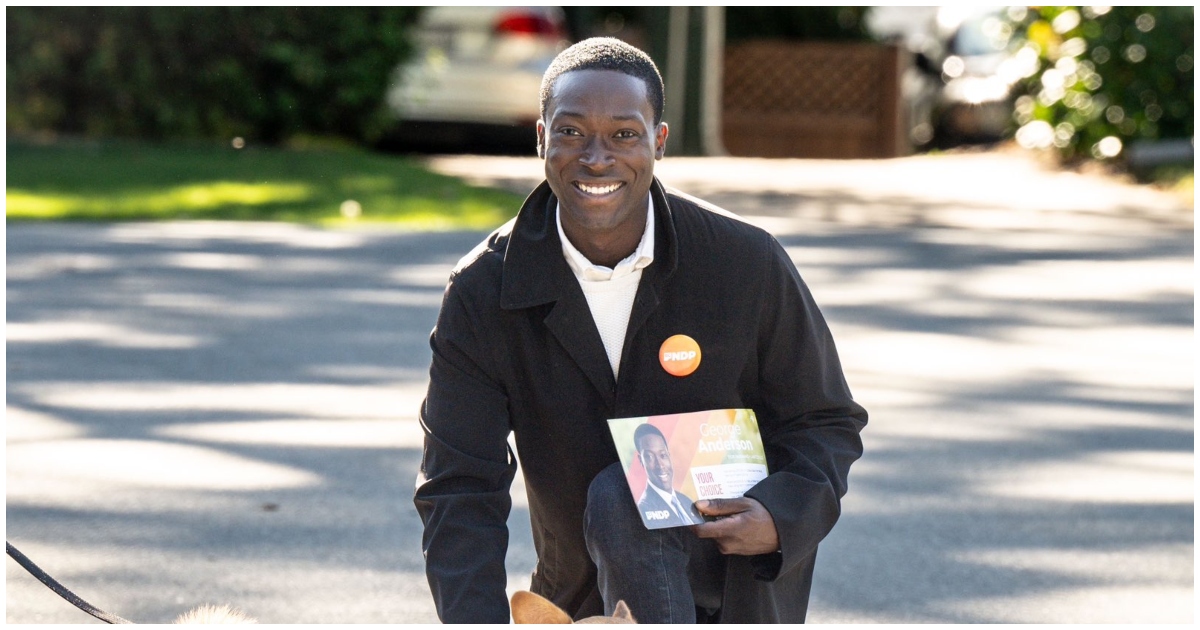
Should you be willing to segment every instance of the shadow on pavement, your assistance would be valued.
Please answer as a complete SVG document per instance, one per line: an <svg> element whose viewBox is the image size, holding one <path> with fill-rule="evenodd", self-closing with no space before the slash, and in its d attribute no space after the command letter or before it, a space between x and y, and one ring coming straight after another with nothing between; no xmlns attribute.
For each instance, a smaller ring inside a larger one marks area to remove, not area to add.
<svg viewBox="0 0 1200 630"><path fill-rule="evenodd" d="M134 620L163 621L200 602L234 603L265 622L435 622L424 575L411 489L421 450L417 415L429 360L428 340L449 268L484 236L480 233L407 234L321 230L274 224L176 223L172 224L10 225L7 231L7 527L10 540L83 597ZM847 194L805 197L764 195L710 199L768 223L794 258L831 324L852 388L872 414L841 522L820 550L810 622L1033 622L1191 620L1192 536L1192 234L1169 221L1130 219L1147 212L1064 211L968 228L956 223L961 204ZM6 612L8 622L80 622L87 619L9 563ZM519 487L511 521L510 582L524 584L533 561L527 513ZM868 222L849 209L876 203L894 213Z"/></svg>

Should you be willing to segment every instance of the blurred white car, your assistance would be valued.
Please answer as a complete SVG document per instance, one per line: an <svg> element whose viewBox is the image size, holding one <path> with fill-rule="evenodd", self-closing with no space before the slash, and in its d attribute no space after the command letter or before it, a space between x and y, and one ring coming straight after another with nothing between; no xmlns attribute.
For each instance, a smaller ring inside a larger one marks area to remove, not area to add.
<svg viewBox="0 0 1200 630"><path fill-rule="evenodd" d="M876 38L897 43L913 54L914 63L907 68L902 80L902 92L909 115L910 137L915 147L950 146L964 142L997 140L1004 134L1010 123L1013 106L1013 86L1020 79L1036 70L1036 54L1031 61L1026 53L1012 50L1013 32L1009 21L1022 7L946 5L939 7L873 7L867 16L867 27Z"/></svg>
<svg viewBox="0 0 1200 630"><path fill-rule="evenodd" d="M566 18L560 7L480 7L435 6L424 9L415 31L416 51L411 61L399 67L387 95L387 103L399 120L442 123L480 123L490 125L532 126L539 117L539 91L543 74L557 53L569 45Z"/></svg>
<svg viewBox="0 0 1200 630"><path fill-rule="evenodd" d="M935 133L948 141L984 141L999 140L1012 124L1014 85L1037 70L1036 54L1032 50L1018 52L1013 49L1013 29L1006 17L1007 7L967 7L942 7L938 14L938 24L947 34L946 54L941 61L941 79L944 83L935 110L937 128ZM1024 11L1024 7L1015 7L1015 11Z"/></svg>

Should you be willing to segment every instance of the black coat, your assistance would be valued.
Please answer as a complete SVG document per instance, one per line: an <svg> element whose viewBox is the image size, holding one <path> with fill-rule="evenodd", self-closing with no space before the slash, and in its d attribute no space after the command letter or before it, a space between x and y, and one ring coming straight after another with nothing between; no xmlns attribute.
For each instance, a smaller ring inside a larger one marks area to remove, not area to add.
<svg viewBox="0 0 1200 630"><path fill-rule="evenodd" d="M589 483L600 470L618 460L606 419L730 408L754 408L768 457L769 476L746 493L768 508L779 532L781 552L759 556L728 556L722 622L799 622L805 617L816 548L837 520L850 466L861 454L860 434L867 413L852 400L827 326L787 254L771 235L699 200L665 190L656 179L651 190L656 216L655 260L643 273L632 308L617 381L579 285L564 258L555 221L556 199L545 182L531 194L515 219L496 231L460 262L451 276L431 342L433 354L428 394L421 411L426 445L414 501L425 525L423 541L427 574L441 620L507 623L505 560L511 482L517 467L506 440L513 431L525 479L538 562L530 587L577 618L603 612L593 566L584 544L582 520ZM703 357L697 370L687 377L671 376L660 365L657 352L664 339L682 333L698 341Z"/></svg>
<svg viewBox="0 0 1200 630"><path fill-rule="evenodd" d="M703 522L701 517L693 513L693 506L694 500L679 491L673 491L674 498L683 509L682 514L677 514L679 507L671 505L648 484L637 502L638 512L642 514L644 522L647 513L656 512L664 515L662 519L654 523L660 528L696 524Z"/></svg>

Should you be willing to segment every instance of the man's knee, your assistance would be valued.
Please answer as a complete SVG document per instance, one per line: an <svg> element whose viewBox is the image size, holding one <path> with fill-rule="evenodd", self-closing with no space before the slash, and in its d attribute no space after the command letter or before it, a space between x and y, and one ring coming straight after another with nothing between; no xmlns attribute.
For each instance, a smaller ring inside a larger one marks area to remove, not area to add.
<svg viewBox="0 0 1200 630"><path fill-rule="evenodd" d="M637 512L623 469L619 463L614 463L596 475L589 487L584 522L584 535L586 543L595 560L600 560L595 556L605 556L615 553L621 553L640 536L644 536L643 526Z"/></svg>
<svg viewBox="0 0 1200 630"><path fill-rule="evenodd" d="M615 512L627 512L635 509L627 480L620 462L615 462L604 469L594 477L589 487L587 498L587 509L601 515L611 515Z"/></svg>

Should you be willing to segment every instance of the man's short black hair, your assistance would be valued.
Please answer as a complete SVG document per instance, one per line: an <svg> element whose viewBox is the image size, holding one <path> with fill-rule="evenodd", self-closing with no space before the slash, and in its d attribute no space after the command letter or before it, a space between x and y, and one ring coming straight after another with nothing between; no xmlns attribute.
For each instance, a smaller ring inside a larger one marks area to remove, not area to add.
<svg viewBox="0 0 1200 630"><path fill-rule="evenodd" d="M664 435L658 428L653 425L648 423L644 423L636 428L634 434L634 441L635 447L639 453L643 450L641 440L645 437L651 435L657 435L666 444L667 442Z"/></svg>
<svg viewBox="0 0 1200 630"><path fill-rule="evenodd" d="M580 70L613 70L641 79L646 86L648 100L653 107L655 126L662 121L664 106L664 90L662 78L654 62L647 54L635 47L615 38L596 37L581 41L559 53L545 73L542 81L540 95L540 112L544 121L548 102L557 79L564 73Z"/></svg>

